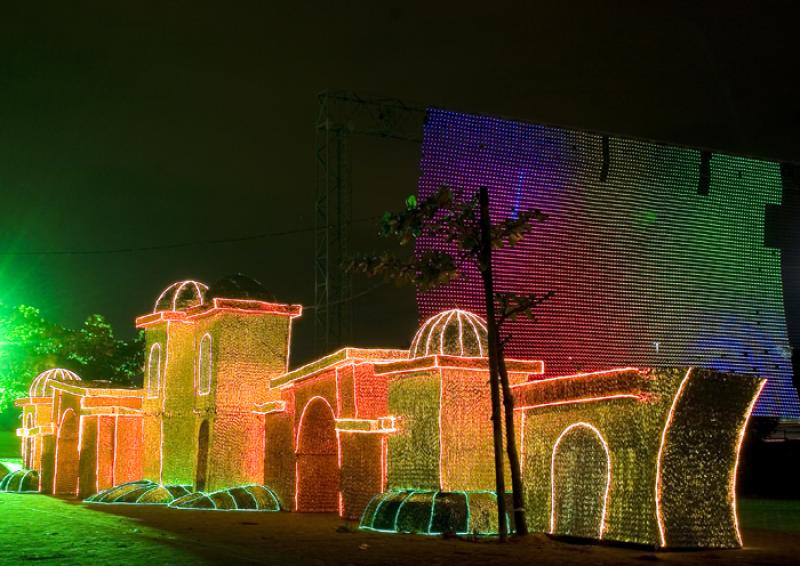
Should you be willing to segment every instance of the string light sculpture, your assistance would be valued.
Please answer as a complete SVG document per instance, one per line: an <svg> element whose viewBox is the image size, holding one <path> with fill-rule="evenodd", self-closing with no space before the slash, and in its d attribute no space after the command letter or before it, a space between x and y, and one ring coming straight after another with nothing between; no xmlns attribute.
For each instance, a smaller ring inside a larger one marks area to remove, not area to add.
<svg viewBox="0 0 800 566"><path fill-rule="evenodd" d="M438 312L422 323L408 350L345 348L287 372L292 320L303 312L301 307L253 299L258 284L238 276L235 287L247 289L247 296L226 298L194 281L173 284L158 298L156 311L136 319L145 332L148 361L144 389L128 389L88 382L59 369L35 377L28 398L18 400L25 424L19 431L27 464L39 466L5 475L0 490L77 494L91 504L154 505L214 511L264 511L335 512L373 531L427 534L488 535L497 533L494 457L489 422L491 410L485 321L462 308ZM758 378L703 369L651 369L628 367L549 377L541 360L506 359L514 402L529 531L676 548L735 547L742 545L736 515L735 478L744 430L766 381Z"/></svg>
<svg viewBox="0 0 800 566"><path fill-rule="evenodd" d="M522 471L530 529L560 535L609 540L660 547L691 548L736 548L742 546L736 519L734 479L738 461L742 431L765 381L751 376L727 374L705 369L624 369L533 381L513 387L518 413L522 413Z"/></svg>
<svg viewBox="0 0 800 566"><path fill-rule="evenodd" d="M44 371L34 379L29 388L29 396L33 398L36 397L51 397L53 392L52 382L78 382L82 380L75 372L61 368L55 368Z"/></svg>

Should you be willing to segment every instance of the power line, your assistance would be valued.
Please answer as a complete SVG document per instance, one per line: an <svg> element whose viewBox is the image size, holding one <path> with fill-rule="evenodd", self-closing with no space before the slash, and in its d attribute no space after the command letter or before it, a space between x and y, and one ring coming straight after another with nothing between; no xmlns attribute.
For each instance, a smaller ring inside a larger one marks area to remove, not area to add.
<svg viewBox="0 0 800 566"><path fill-rule="evenodd" d="M0 256L50 256L73 255L103 255L157 251L200 246L236 243L274 237L280 237L313 232L317 229L313 227L305 227L289 230L259 233L245 236L190 241L146 246L133 246L118 248L78 250L43 250L21 251L0 251ZM352 222L366 222L379 218L374 216L355 220Z"/></svg>

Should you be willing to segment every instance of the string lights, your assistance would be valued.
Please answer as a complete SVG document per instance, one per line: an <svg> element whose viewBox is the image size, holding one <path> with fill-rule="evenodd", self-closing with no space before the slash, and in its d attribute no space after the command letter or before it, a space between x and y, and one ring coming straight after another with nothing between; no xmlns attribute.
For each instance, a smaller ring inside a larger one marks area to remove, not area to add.
<svg viewBox="0 0 800 566"><path fill-rule="evenodd" d="M142 390L87 382L60 369L35 377L30 397L19 400L24 426L18 431L29 468L4 477L0 489L25 491L38 481L40 491L75 494L95 504L166 505L172 508L217 511L323 511L358 520L363 528L380 532L444 533L489 535L497 533L495 477L491 436L486 325L481 318L460 308L439 312L422 322L409 350L345 348L288 372L291 321L302 312L301 307L241 298L214 297L198 282L172 284L156 303L167 309L136 319L146 333L147 372ZM735 500L735 477L744 428L765 381L703 369L682 370L627 367L547 377L542 361L508 358L506 362L515 408L530 531L669 547L740 547Z"/></svg>

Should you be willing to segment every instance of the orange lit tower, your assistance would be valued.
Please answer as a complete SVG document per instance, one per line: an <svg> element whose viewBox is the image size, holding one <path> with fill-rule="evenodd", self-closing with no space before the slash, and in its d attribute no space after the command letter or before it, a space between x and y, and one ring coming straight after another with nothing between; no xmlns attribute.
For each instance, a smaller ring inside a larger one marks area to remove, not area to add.
<svg viewBox="0 0 800 566"><path fill-rule="evenodd" d="M137 327L145 329L146 337L144 399L144 477L157 483L191 485L200 491L263 481L263 416L253 413L253 404L270 401L269 379L287 371L292 319L301 314L301 306L264 301L266 294L259 283L240 275L221 280L211 288L195 281L183 281L168 287L157 299L153 313L137 318Z"/></svg>

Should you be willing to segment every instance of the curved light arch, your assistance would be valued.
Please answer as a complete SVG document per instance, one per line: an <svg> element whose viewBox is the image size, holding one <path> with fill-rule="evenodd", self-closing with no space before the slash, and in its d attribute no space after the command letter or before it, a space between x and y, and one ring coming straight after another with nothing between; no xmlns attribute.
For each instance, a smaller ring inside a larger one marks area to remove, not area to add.
<svg viewBox="0 0 800 566"><path fill-rule="evenodd" d="M453 315L457 314L457 311L451 311L448 317L444 321L440 332L439 341L440 342L439 351L441 355L444 355L444 336ZM459 342L462 354L463 354L463 343L462 338L463 337L459 336Z"/></svg>
<svg viewBox="0 0 800 566"><path fill-rule="evenodd" d="M208 291L208 286L196 280L186 279L188 280L178 281L170 285L160 293L154 304L153 313L160 312L159 305L171 292L170 304L172 311L177 310L177 301L184 288L188 285L193 286L195 295L199 301L200 305L205 304L205 299L204 294Z"/></svg>
<svg viewBox="0 0 800 566"><path fill-rule="evenodd" d="M449 309L435 314L428 318L417 331L411 343L408 356L410 359L438 354L438 355L459 355L463 357L476 357L483 358L486 354L486 349L483 345L487 331L485 322L477 315L469 311L461 309ZM455 325L456 321L458 326L457 352L446 354L444 346L445 335L449 328ZM474 352L467 354L464 340L465 320L469 325L477 345L477 357ZM439 344L437 348L436 344L437 340Z"/></svg>
<svg viewBox="0 0 800 566"><path fill-rule="evenodd" d="M674 397L662 432L657 456L655 486L655 503L657 524L659 533L659 538L661 547L666 547L666 530L663 521L661 506L662 478L662 462L667 433L672 424L673 416L679 400L692 374L692 368L689 368L686 373L677 390Z"/></svg>
<svg viewBox="0 0 800 566"><path fill-rule="evenodd" d="M160 394L161 386L161 372L162 366L161 362L162 354L161 344L156 341L151 347L148 354L147 373L146 394L148 398L156 398ZM157 360L155 382L155 388L153 385L153 359L154 354L157 356Z"/></svg>
<svg viewBox="0 0 800 566"><path fill-rule="evenodd" d="M199 396L204 396L210 393L213 376L213 339L210 333L206 333L202 337L200 341L198 356L198 370L197 391Z"/></svg>
<svg viewBox="0 0 800 566"><path fill-rule="evenodd" d="M610 453L606 440L597 428L589 422L576 422L565 428L561 433L554 444L551 456L550 478L551 488L551 501L550 524L549 534L554 534L556 521L555 502L556 487L555 482L555 459L559 445L567 433L576 428L586 428L595 434L600 441L606 455L607 461L607 472L606 485L603 498L603 505L601 515L600 530L598 534L598 540L602 539L607 527L606 521L608 501L611 483L611 467L612 465Z"/></svg>
<svg viewBox="0 0 800 566"><path fill-rule="evenodd" d="M69 370L62 368L51 368L41 373L35 377L30 386L28 391L30 397L39 397L52 396L53 392L49 382L60 382L81 381L80 376Z"/></svg>
<svg viewBox="0 0 800 566"><path fill-rule="evenodd" d="M300 482L299 463L299 445L303 425L306 412L310 406L318 400L322 401L328 408L335 424L336 413L328 400L324 396L316 395L307 400L302 410L298 421L294 444L295 464L295 482L294 505L294 510L297 511L299 507ZM336 437L337 461L337 467L341 471L341 444L340 433L334 429ZM341 498L341 487L338 494Z"/></svg>

